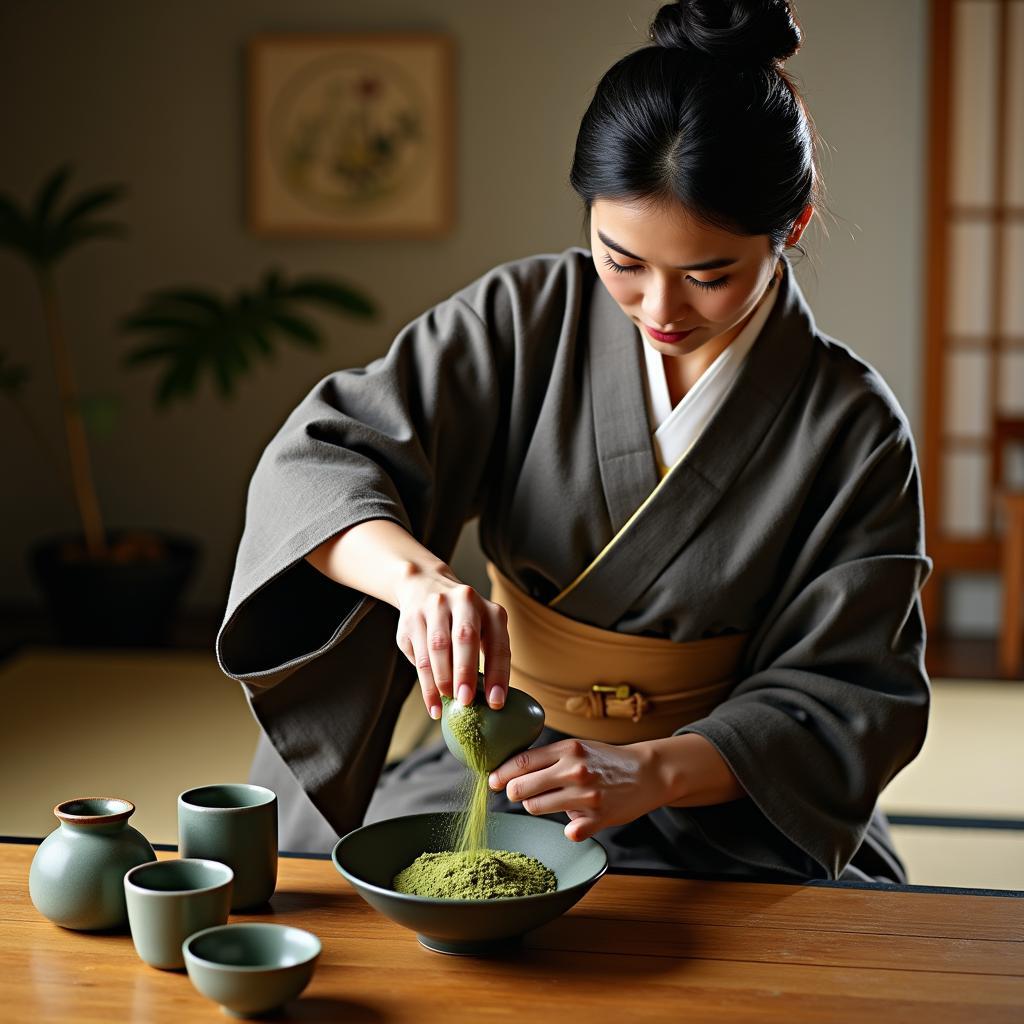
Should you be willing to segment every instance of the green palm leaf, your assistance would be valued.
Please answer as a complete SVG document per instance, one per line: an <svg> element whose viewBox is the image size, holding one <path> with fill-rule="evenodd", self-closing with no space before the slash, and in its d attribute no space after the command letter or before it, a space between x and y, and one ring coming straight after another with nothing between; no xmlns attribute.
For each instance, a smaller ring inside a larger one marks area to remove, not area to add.
<svg viewBox="0 0 1024 1024"><path fill-rule="evenodd" d="M31 220L39 230L45 229L49 215L58 195L63 188L72 172L72 167L71 163L65 163L56 169L42 185L37 195Z"/></svg>
<svg viewBox="0 0 1024 1024"><path fill-rule="evenodd" d="M108 206L123 194L123 187L118 185L95 187L72 199L63 213L58 213L56 207L73 170L71 163L65 163L52 172L40 188L32 204L23 209L8 195L0 196L0 245L14 249L39 273L45 272L70 249L86 241L101 238L119 237L124 234L124 227L113 222L93 220L92 216L101 208Z"/></svg>
<svg viewBox="0 0 1024 1024"><path fill-rule="evenodd" d="M168 289L153 293L150 299L152 304L180 305L188 307L215 315L222 315L224 311L224 304L214 294L198 289Z"/></svg>
<svg viewBox="0 0 1024 1024"><path fill-rule="evenodd" d="M201 364L201 354L191 346L185 346L163 376L158 385L156 398L158 406L165 406L177 396L186 397L194 393Z"/></svg>
<svg viewBox="0 0 1024 1024"><path fill-rule="evenodd" d="M325 278L307 277L301 279L289 288L287 292L289 298L317 302L334 309L350 313L356 316L368 318L376 314L376 308L364 295L340 283Z"/></svg>
<svg viewBox="0 0 1024 1024"><path fill-rule="evenodd" d="M316 329L306 320L301 317L288 313L281 309L276 309L270 313L270 320L293 340L308 347L318 349L322 347L322 340Z"/></svg>
<svg viewBox="0 0 1024 1024"><path fill-rule="evenodd" d="M250 326L247 330L248 336L255 342L255 346L259 353L268 357L273 357L275 353L268 337L265 329L255 326Z"/></svg>
<svg viewBox="0 0 1024 1024"><path fill-rule="evenodd" d="M78 199L71 203L62 215L58 224L58 228L66 228L90 213L96 212L100 207L105 206L123 197L126 190L122 185L111 185L98 187L83 193Z"/></svg>
<svg viewBox="0 0 1024 1024"><path fill-rule="evenodd" d="M215 354L215 371L217 384L221 395L226 398L233 397L237 380L250 367L249 357L240 343L223 345Z"/></svg>
<svg viewBox="0 0 1024 1024"><path fill-rule="evenodd" d="M159 361L169 357L175 358L180 354L181 344L169 341L150 345L140 346L125 355L122 360L123 364L130 367L142 365L155 361Z"/></svg>
<svg viewBox="0 0 1024 1024"><path fill-rule="evenodd" d="M282 275L277 269L270 269L265 274L263 280L263 290L267 296L272 296L277 294L281 287Z"/></svg>
<svg viewBox="0 0 1024 1024"><path fill-rule="evenodd" d="M307 277L290 284L279 270L272 268L263 275L256 290L242 289L226 300L202 288L172 288L150 294L139 309L120 322L121 331L145 336L147 340L130 351L123 361L129 366L157 365L161 370L155 396L159 406L194 395L200 379L209 378L216 392L224 398L233 398L240 382L257 361L276 358L276 342L284 341L317 351L324 346L323 336L301 307L308 305L326 306L332 311L365 317L377 312L369 298L345 283L322 277Z"/></svg>
<svg viewBox="0 0 1024 1024"><path fill-rule="evenodd" d="M215 376L215 381L222 397L232 397L234 386L232 371L229 361L224 358L223 354L218 354L214 361L213 365Z"/></svg>
<svg viewBox="0 0 1024 1024"><path fill-rule="evenodd" d="M5 195L0 195L0 245L18 250L23 249L27 244L31 234L30 227L25 217L11 198Z"/></svg>
<svg viewBox="0 0 1024 1024"><path fill-rule="evenodd" d="M142 313L124 318L121 322L122 328L126 330L145 329L189 332L199 326L195 319L169 312L162 312L157 306Z"/></svg>

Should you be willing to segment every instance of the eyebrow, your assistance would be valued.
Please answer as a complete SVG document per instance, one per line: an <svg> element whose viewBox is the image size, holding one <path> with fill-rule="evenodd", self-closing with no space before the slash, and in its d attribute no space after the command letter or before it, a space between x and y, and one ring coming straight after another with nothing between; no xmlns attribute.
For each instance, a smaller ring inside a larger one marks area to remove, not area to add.
<svg viewBox="0 0 1024 1024"><path fill-rule="evenodd" d="M735 264L738 260L734 258L718 258L691 265L676 266L672 269L689 270L710 270L722 268ZM608 247L629 258L644 262L648 262L643 258L632 253L608 237L598 229L597 235Z"/></svg>

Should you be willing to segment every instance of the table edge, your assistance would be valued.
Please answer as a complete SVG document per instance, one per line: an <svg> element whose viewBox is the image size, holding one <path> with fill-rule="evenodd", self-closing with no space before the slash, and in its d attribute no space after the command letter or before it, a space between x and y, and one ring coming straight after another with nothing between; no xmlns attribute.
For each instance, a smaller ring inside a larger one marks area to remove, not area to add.
<svg viewBox="0 0 1024 1024"><path fill-rule="evenodd" d="M749 878L725 874L692 873L679 870L620 867L608 866L608 875L629 875L645 877L660 877L713 882L744 882L758 884L800 885L808 887L906 893L935 894L968 897L998 897L1024 899L1024 890L902 884L894 883L811 879L798 882L791 879ZM331 854L308 852L278 850L281 858L329 861ZM44 837L29 837L0 835L0 845L39 845ZM175 844L153 843L154 851L171 852L178 850Z"/></svg>

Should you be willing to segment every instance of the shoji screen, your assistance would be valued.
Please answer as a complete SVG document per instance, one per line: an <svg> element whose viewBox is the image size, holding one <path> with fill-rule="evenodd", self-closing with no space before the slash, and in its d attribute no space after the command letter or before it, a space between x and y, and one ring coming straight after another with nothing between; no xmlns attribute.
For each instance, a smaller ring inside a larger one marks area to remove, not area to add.
<svg viewBox="0 0 1024 1024"><path fill-rule="evenodd" d="M932 0L929 194L926 319L925 443L923 469L929 551L936 563L935 575L924 591L929 628L943 627L942 595L944 580L957 571L994 571L998 566L1000 520L992 486L996 417L1024 417L1024 0ZM1020 473L1011 460L1008 472Z"/></svg>

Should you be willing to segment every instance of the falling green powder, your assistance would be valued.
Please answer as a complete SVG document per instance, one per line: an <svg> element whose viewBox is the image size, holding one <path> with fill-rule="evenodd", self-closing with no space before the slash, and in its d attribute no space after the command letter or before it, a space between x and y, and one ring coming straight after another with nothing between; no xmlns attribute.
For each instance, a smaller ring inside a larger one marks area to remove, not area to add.
<svg viewBox="0 0 1024 1024"><path fill-rule="evenodd" d="M474 703L448 718L449 729L464 750L470 771L469 787L465 795L465 809L458 815L452 850L423 854L394 878L395 891L436 898L461 899L489 899L533 895L553 891L557 885L556 875L538 860L517 852L489 850L486 844L486 835L489 768L485 760L484 737L479 709Z"/></svg>
<svg viewBox="0 0 1024 1024"><path fill-rule="evenodd" d="M462 748L471 774L464 810L459 816L454 848L457 853L475 854L486 848L486 819L489 790L488 781L489 772L485 757L485 741L479 709L474 703L451 715L448 720L449 729Z"/></svg>

